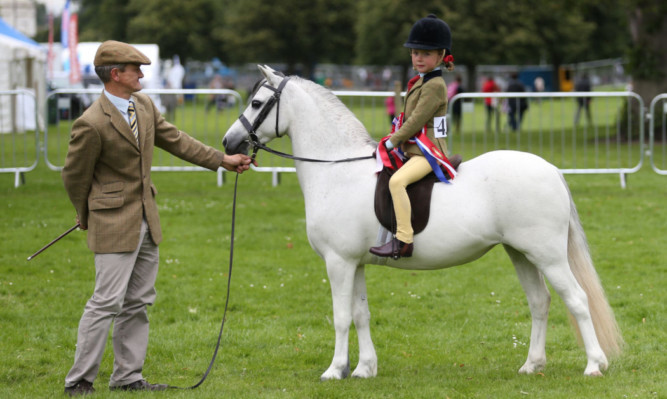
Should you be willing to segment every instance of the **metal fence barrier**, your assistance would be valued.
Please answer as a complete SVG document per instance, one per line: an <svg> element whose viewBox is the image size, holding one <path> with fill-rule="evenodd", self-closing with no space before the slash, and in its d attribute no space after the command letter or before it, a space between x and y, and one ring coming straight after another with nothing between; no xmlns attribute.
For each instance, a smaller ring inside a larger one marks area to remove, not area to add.
<svg viewBox="0 0 667 399"><path fill-rule="evenodd" d="M236 120L243 106L240 94L233 90L221 89L145 89L141 92L149 95L168 121L198 140L215 148L220 148L222 139L229 126ZM44 159L49 168L56 171L62 170L67 151L72 123L102 92L101 88L94 89L58 89L47 94L46 121L44 135ZM207 169L192 165L156 147L151 171L209 171ZM219 168L217 172L217 184L222 185L224 180L223 169Z"/></svg>
<svg viewBox="0 0 667 399"><path fill-rule="evenodd" d="M31 171L37 166L39 158L39 128L35 95L30 91L20 89L14 90L0 91L0 173L14 173L14 186L18 188L23 181L23 173Z"/></svg>
<svg viewBox="0 0 667 399"><path fill-rule="evenodd" d="M163 109L167 120L174 123L178 128L208 145L219 148L224 134L244 109L240 94L233 90L219 89L160 90L144 89L142 93L151 95L157 106ZM72 122L101 94L102 88L97 89L61 89L50 92L47 96L47 121L44 137L44 159L49 168L56 171L61 170L65 158ZM390 132L390 126L384 103L385 97L394 96L394 92L342 91L334 92L357 116L365 125L373 137L379 138ZM259 152L257 160L260 166L250 166L254 171L271 173L273 186L279 185L281 173L295 173L294 161ZM157 148L151 171L202 171L207 170L183 161ZM273 141L270 145L278 151L291 152L291 143L289 139ZM224 181L224 171L221 167L218 171L217 184L222 185ZM222 96L224 101L216 103L211 102L214 96ZM176 103L175 107L170 110L168 105ZM215 108L217 112L211 112L211 108Z"/></svg>
<svg viewBox="0 0 667 399"><path fill-rule="evenodd" d="M650 119L649 130L650 141L649 145L650 161L652 169L657 173L661 175L667 175L667 94L662 94L655 97L651 102L648 115Z"/></svg>
<svg viewBox="0 0 667 399"><path fill-rule="evenodd" d="M653 150L654 146L667 142L664 124L667 94L656 97L650 105L651 124L650 149L646 151L643 112L634 113L633 109L644 110L644 103L636 93L628 92L504 93L461 93L450 100L448 118L450 151L462 154L465 160L495 149L512 149L534 153L554 164L565 173L586 174L610 173L619 175L624 188L626 175L638 171L642 166L645 152L651 154L651 164L656 172L667 174L667 155ZM220 148L222 137L244 108L239 92L223 89L153 90L146 89L141 92L150 95L168 120L187 133L208 145ZM72 122L102 93L99 88L58 90L48 93L44 129L43 155L48 168L61 171L65 158ZM385 100L394 96L392 91L333 91L335 95L356 115L376 140L388 134L391 128ZM29 171L36 166L39 155L38 131L35 131L35 143L17 150L15 145L9 150L2 146L1 172L17 172ZM252 167L254 171L271 173L273 185L279 184L280 174L295 172L293 161L260 152L258 156L260 167ZM206 170L183 161L157 148L152 171L201 171ZM509 113L514 103L519 105L522 98L529 105L515 131L509 124ZM33 163L23 166L14 161L17 154L29 147L35 152ZM271 146L279 151L291 152L290 139L272 141ZM217 183L222 186L224 179L224 170L219 168ZM663 133L654 138L653 131L657 122ZM11 167L5 168L7 157L13 157ZM579 106L581 100L587 102L588 108ZM18 133L24 140L27 135ZM487 97L491 106L487 107Z"/></svg>
<svg viewBox="0 0 667 399"><path fill-rule="evenodd" d="M644 104L640 96L632 92L554 92L550 93L461 93L451 99L448 109L449 131L448 140L450 151L462 154L465 160L491 150L506 149L525 151L538 155L555 165L564 173L575 174L619 174L622 188L626 186L626 175L638 171L642 166L645 149L644 130ZM518 112L525 107L521 119Z"/></svg>

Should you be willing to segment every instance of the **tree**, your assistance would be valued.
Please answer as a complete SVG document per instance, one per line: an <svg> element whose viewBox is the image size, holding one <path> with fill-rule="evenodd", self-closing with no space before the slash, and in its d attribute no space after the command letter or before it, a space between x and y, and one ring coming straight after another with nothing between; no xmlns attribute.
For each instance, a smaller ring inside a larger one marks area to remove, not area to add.
<svg viewBox="0 0 667 399"><path fill-rule="evenodd" d="M355 24L355 31L357 35L357 40L355 44L355 63L365 65L399 65L403 66L401 75L404 81L407 75L407 71L411 66L407 50L403 46L413 23L409 5L405 2L393 0L360 0L357 4L357 14Z"/></svg>
<svg viewBox="0 0 667 399"><path fill-rule="evenodd" d="M623 57L625 53L625 49L629 48L631 44L630 36L628 34L628 21L627 14L621 5L621 0L588 0L581 4L581 10L586 21L593 23L594 29L590 34L585 53L580 55L576 61L588 61Z"/></svg>
<svg viewBox="0 0 667 399"><path fill-rule="evenodd" d="M403 69L402 78L404 88L408 69L412 67L408 51L403 46L414 23L431 13L447 22L452 30L452 50L456 63L466 65L470 74L471 81L475 81L474 74L475 66L484 61L495 59L492 55L498 52L494 26L498 24L494 10L498 5L491 0L473 2L462 0L450 1L446 7L442 2L425 0L408 2L399 0L361 0L358 4L356 27L358 38L356 46L356 63L379 65L401 65ZM473 51L480 48L488 49L489 51ZM485 14L485 10L491 11Z"/></svg>
<svg viewBox="0 0 667 399"><path fill-rule="evenodd" d="M267 2L263 0L246 0L242 2L229 2L225 10L223 25L212 30L212 35L222 41L229 61L233 63L253 62L266 63L286 63L288 74L296 73L298 64L302 69L300 74L310 78L315 64L322 62L348 63L352 60L355 36L352 28L354 19L354 0L283 0L279 3Z"/></svg>
<svg viewBox="0 0 667 399"><path fill-rule="evenodd" d="M186 2L174 0L82 0L79 12L80 41L102 41L110 39L134 43L155 43L159 45L161 57L169 58L177 54L184 59L208 59L222 51L221 43L211 36L210 32L220 19L218 3L214 0L191 0Z"/></svg>
<svg viewBox="0 0 667 399"><path fill-rule="evenodd" d="M627 10L629 20L630 34L632 41L632 47L628 49L628 64L633 82L633 88L643 99L647 107L651 100L659 94L667 92L667 3L660 0L637 0L629 3Z"/></svg>
<svg viewBox="0 0 667 399"><path fill-rule="evenodd" d="M667 5L664 1L656 0L629 0L624 4L629 22L629 29L632 45L627 51L628 68L632 78L633 90L643 99L644 105L648 109L653 98L662 93L667 92ZM634 120L639 120L638 115L645 111L637 108L637 102L629 101L630 112ZM627 123L628 113L624 111L621 115L622 136L629 139L631 138L625 130ZM663 129L661 118L655 118L656 130ZM648 117L645 121L645 131L649 131L649 122ZM637 128L630 131L636 132Z"/></svg>
<svg viewBox="0 0 667 399"><path fill-rule="evenodd" d="M438 1L420 1L416 3L398 0L360 0L357 21L358 42L356 46L358 61L362 63L409 63L409 59L400 50L413 22L429 13L433 13L447 22L452 30L453 44L452 49L456 62L467 67L471 84L476 81L475 70L478 65L489 64L539 64L546 59L554 68L556 75L560 65L566 62L577 62L581 57L594 54L597 48L612 49L621 33L612 29L618 17L617 7L604 8L607 3L613 3L619 0L605 0L601 3L593 0L543 0L536 3L531 0L507 0L500 6L496 0L452 0L445 3ZM591 46L589 40L597 32L595 22L606 19L597 14L608 11L607 15L616 12L608 24L600 24L605 28L599 32L610 35L604 40L609 45L601 46L598 42ZM587 20L588 16L593 16L593 21Z"/></svg>
<svg viewBox="0 0 667 399"><path fill-rule="evenodd" d="M484 0L471 2L464 0L457 0L442 7L442 14L451 27L453 40L452 51L456 63L466 66L468 73L468 90L472 91L476 90L474 85L477 80L476 70L478 65L484 65L499 64L511 62L510 54L518 48L516 44L517 38L526 37L515 33L514 29L510 28L514 24L511 15L506 7L498 7L498 3L493 0Z"/></svg>
<svg viewBox="0 0 667 399"><path fill-rule="evenodd" d="M183 59L205 60L218 55L222 52L222 43L210 34L211 30L219 22L214 0L133 0L128 7L128 12L132 16L127 25L127 35L136 43L157 43L160 47L161 57L166 58L178 55Z"/></svg>
<svg viewBox="0 0 667 399"><path fill-rule="evenodd" d="M526 51L530 51L545 58L553 68L553 80L558 88L560 80L559 71L562 64L579 60L586 52L589 47L589 39L595 27L592 22L585 21L583 10L584 2L573 0L545 0L535 3L529 0L511 0L507 5L514 17L512 27L518 31L523 32L522 38L513 43L507 43L510 50L514 43L519 51L516 53L522 58L527 55ZM516 33L512 36L516 37Z"/></svg>
<svg viewBox="0 0 667 399"><path fill-rule="evenodd" d="M126 25L131 16L126 10L131 0L81 0L79 11L79 41L83 42L88 41L103 41L108 39L112 39L122 41L129 41L127 36Z"/></svg>

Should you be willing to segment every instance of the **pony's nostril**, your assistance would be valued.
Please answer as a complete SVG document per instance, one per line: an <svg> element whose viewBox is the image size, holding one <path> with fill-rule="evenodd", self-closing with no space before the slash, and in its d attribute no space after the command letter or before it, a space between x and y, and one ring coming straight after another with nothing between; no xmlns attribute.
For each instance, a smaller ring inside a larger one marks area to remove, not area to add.
<svg viewBox="0 0 667 399"><path fill-rule="evenodd" d="M227 137L223 138L222 143L223 147L225 147L226 149L227 143L227 138L225 138Z"/></svg>

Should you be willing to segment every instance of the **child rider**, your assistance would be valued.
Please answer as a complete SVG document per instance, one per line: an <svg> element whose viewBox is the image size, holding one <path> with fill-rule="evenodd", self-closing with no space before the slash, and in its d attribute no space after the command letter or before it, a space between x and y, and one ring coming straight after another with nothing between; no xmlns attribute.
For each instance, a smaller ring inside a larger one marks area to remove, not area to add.
<svg viewBox="0 0 667 399"><path fill-rule="evenodd" d="M433 171L440 180L445 182L456 175L455 169L446 157L447 152L446 137L447 89L442 74L441 65L449 71L454 70L453 57L451 53L451 32L449 26L442 20L431 14L415 23L404 46L409 48L413 67L419 74L409 81L403 113L399 118L392 134L382 139L378 148L378 153L386 167L394 168L392 164L398 168L391 177L389 183L396 219L396 236L385 245L369 248L372 254L382 257L410 257L413 252L413 231L411 221L411 204L406 190L407 186L421 179ZM402 162L392 149L399 149L406 161ZM451 163L461 162L453 158ZM394 156L391 162L387 161Z"/></svg>

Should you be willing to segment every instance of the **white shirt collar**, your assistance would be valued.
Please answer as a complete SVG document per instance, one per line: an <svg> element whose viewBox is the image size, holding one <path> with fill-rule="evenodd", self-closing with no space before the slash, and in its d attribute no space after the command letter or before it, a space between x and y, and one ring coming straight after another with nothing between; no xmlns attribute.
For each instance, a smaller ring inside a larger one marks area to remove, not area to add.
<svg viewBox="0 0 667 399"><path fill-rule="evenodd" d="M106 96L116 108L120 111L122 115L127 115L129 106L130 100L125 99L114 95L105 90L103 92Z"/></svg>

